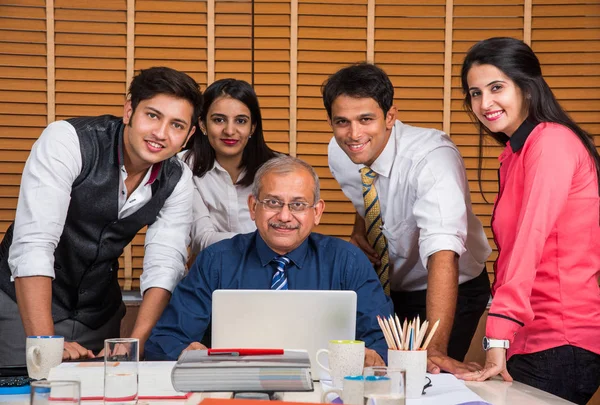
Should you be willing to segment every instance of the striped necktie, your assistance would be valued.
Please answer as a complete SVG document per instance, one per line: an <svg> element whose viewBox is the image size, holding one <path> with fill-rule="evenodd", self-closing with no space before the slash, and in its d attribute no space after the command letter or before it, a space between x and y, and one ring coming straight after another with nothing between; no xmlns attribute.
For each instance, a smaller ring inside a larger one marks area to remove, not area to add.
<svg viewBox="0 0 600 405"><path fill-rule="evenodd" d="M288 290L288 286L287 277L285 271L290 262L289 258L285 256L278 256L272 260L276 266L276 270L272 278L271 286L271 290Z"/></svg>
<svg viewBox="0 0 600 405"><path fill-rule="evenodd" d="M382 224L380 205L376 189L373 184L377 174L367 166L359 170L362 178L362 185L365 210L365 222L367 229L367 238L369 242L373 247L380 257L381 263L380 267L376 270L380 281L386 295L390 296L389 273L389 261L387 241L381 230Z"/></svg>

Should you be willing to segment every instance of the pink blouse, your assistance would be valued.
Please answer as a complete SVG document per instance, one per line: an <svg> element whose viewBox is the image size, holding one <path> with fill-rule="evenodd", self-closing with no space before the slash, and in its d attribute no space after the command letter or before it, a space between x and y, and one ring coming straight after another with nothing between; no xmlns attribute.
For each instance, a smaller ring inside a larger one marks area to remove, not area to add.
<svg viewBox="0 0 600 405"><path fill-rule="evenodd" d="M492 228L499 253L495 266L495 281L492 287L493 300L486 326L486 335L491 338L511 340L508 355L531 353L564 345L572 345L600 354L600 289L598 283L600 272L600 230L598 182L594 163L584 145L570 129L556 123L543 123L536 125L526 120L512 137L499 158L501 165L499 173L500 187L492 218Z"/></svg>

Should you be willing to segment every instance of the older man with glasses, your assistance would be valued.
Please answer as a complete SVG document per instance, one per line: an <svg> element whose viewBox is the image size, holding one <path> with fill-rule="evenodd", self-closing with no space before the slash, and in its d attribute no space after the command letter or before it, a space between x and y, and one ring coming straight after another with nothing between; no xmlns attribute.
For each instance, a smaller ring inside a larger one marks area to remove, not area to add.
<svg viewBox="0 0 600 405"><path fill-rule="evenodd" d="M357 323L356 338L364 341L366 346L365 366L382 365L386 356L387 346L376 319L377 315L388 316L392 310L391 301L386 297L367 257L355 246L340 239L311 232L319 224L325 205L319 194L319 179L312 167L299 159L287 156L280 156L266 162L256 173L253 191L248 201L251 217L256 223L257 231L214 244L201 252L186 278L178 285L168 306L154 329L146 345L146 360L175 360L183 350L206 349L201 343L210 321L212 292L217 289L352 290L357 293Z"/></svg>

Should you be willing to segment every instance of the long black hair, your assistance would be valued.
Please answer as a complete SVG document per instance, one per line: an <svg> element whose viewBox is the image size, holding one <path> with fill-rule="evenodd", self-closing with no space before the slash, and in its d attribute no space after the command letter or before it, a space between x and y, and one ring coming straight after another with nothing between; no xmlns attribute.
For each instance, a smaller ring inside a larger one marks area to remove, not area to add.
<svg viewBox="0 0 600 405"><path fill-rule="evenodd" d="M205 90L203 106L199 119L206 125L207 113L212 103L220 97L224 96L233 98L243 103L250 111L251 126L256 126L243 151L241 163L239 168L245 168L247 174L236 183L243 186L248 186L253 183L256 171L263 163L276 156L275 152L268 147L264 139L261 114L257 95L251 85L245 81L228 78L215 81ZM215 151L208 141L208 137L199 132L193 136L189 150L184 154L184 161L189 164L191 160L193 174L200 177L213 168L216 157Z"/></svg>
<svg viewBox="0 0 600 405"><path fill-rule="evenodd" d="M557 123L569 128L575 133L588 151L595 164L600 194L600 158L592 137L574 122L561 106L543 77L539 60L531 48L522 41L507 37L494 37L476 43L468 52L464 60L461 72L461 81L463 92L465 96L464 103L465 109L478 127L481 135L486 133L503 145L507 144L509 138L505 133L493 133L479 121L473 112L467 77L468 73L473 65L492 65L501 71L516 84L522 93L528 106L528 120L538 123L547 122ZM482 153L482 141L480 136L479 151L479 161L478 172L481 173Z"/></svg>

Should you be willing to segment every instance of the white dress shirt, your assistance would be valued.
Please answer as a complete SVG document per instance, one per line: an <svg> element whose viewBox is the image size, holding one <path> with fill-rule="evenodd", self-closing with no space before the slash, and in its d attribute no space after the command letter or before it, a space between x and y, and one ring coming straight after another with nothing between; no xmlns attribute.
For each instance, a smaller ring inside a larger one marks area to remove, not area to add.
<svg viewBox="0 0 600 405"><path fill-rule="evenodd" d="M391 289L395 291L413 291L427 289L427 262L430 255L442 250L450 250L459 254L459 284L480 275L491 250L481 223L472 212L469 190L464 164L458 150L447 135L438 130L408 126L397 120L384 150L370 167L378 174L374 182L379 198L383 221L382 232L387 239L391 269ZM364 217L364 202L362 194L362 182L359 170L364 166L353 163L333 138L329 143L328 154L330 170L340 185L344 193L352 202L358 214Z"/></svg>
<svg viewBox="0 0 600 405"><path fill-rule="evenodd" d="M64 120L49 124L34 144L24 168L16 214L13 239L9 255L9 264L13 277L46 276L54 278L54 252L62 234L69 205L72 185L82 169L82 159L78 136L73 126ZM147 288L158 287L172 291L184 274L191 219L192 189L191 172L187 166L181 164L183 171L181 178L159 213L156 220L146 231L143 270L140 280L142 294ZM153 196L150 181L151 167L139 186L129 194L125 188L126 170L122 165L118 192L119 219L129 216L145 205Z"/></svg>
<svg viewBox="0 0 600 405"><path fill-rule="evenodd" d="M228 172L215 160L213 168L205 173L202 177L193 176L194 189L193 202L193 220L191 230L191 249L192 255L197 255L200 251L213 244L222 240L231 238L237 234L253 232L257 227L250 217L248 205L248 198L252 191L252 185L242 186L234 184ZM241 180L245 174L245 170L239 175ZM184 151L177 156L183 159Z"/></svg>

